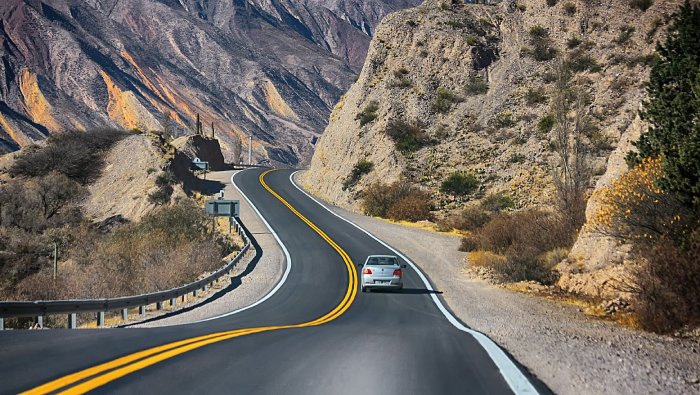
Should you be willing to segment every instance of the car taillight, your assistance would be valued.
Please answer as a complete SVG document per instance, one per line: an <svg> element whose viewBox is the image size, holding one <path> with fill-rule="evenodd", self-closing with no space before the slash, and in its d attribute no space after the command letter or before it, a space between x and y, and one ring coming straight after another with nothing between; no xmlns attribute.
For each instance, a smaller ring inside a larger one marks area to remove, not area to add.
<svg viewBox="0 0 700 395"><path fill-rule="evenodd" d="M401 277L402 275L402 270L400 269L395 269L393 273L394 276L398 276Z"/></svg>
<svg viewBox="0 0 700 395"><path fill-rule="evenodd" d="M366 268L363 270L363 274L372 274L372 272L370 268Z"/></svg>

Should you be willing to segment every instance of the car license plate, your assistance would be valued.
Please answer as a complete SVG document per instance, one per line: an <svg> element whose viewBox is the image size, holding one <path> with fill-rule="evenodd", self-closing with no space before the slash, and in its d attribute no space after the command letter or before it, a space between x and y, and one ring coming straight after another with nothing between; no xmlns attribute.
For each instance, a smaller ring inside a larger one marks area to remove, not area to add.
<svg viewBox="0 0 700 395"><path fill-rule="evenodd" d="M389 281L377 281L378 284L388 284L391 282Z"/></svg>

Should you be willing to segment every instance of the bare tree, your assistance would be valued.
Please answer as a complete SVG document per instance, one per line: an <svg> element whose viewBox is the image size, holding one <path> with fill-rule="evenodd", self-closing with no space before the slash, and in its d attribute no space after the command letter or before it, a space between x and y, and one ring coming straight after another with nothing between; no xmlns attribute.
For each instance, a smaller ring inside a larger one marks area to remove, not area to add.
<svg viewBox="0 0 700 395"><path fill-rule="evenodd" d="M557 157L556 164L554 168L554 179L558 194L560 210L573 230L578 230L585 221L586 192L590 178L589 152L584 133L585 125L588 121L588 113L585 94L577 88L572 86L572 77L566 61L561 61L558 67L557 78L552 103L552 108L556 121L554 129L554 146ZM569 114L574 111L573 119Z"/></svg>

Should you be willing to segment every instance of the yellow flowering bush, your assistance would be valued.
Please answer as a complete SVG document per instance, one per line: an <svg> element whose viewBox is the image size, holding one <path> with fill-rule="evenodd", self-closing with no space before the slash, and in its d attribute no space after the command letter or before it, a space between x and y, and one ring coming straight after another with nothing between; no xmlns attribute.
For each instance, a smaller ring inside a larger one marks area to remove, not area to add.
<svg viewBox="0 0 700 395"><path fill-rule="evenodd" d="M594 214L588 226L596 232L615 237L624 241L648 240L657 239L662 236L669 236L676 240L688 231L682 206L673 194L668 193L658 186L658 182L664 175L662 158L646 158L640 163L610 185L600 190L595 198L599 204L598 210Z"/></svg>

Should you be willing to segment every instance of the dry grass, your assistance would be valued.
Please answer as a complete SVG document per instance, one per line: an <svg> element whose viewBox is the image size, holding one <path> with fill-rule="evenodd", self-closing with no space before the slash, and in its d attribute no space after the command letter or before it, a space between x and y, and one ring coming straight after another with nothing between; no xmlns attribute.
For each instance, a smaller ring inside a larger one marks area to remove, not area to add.
<svg viewBox="0 0 700 395"><path fill-rule="evenodd" d="M234 249L229 240L211 233L211 220L202 213L200 208L191 203L184 202L175 206L163 208L159 211L144 218L143 222L122 226L109 234L101 235L84 226L68 254L70 264L63 265L58 279L54 282L50 268L43 268L18 283L16 297L23 300L110 297L131 295L168 289L191 282L203 274L222 266L221 258Z"/></svg>
<svg viewBox="0 0 700 395"><path fill-rule="evenodd" d="M495 268L495 267L506 264L507 259L505 256L501 255L488 251L473 251L468 254L468 260L471 265L479 267Z"/></svg>

